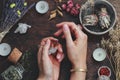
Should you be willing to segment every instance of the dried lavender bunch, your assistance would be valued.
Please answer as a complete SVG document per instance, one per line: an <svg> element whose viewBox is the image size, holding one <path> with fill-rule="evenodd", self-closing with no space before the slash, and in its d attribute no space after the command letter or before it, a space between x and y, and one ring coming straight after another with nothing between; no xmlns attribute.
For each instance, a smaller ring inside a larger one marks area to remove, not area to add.
<svg viewBox="0 0 120 80"><path fill-rule="evenodd" d="M104 39L104 37L101 41L101 45L105 50L106 48L106 50L109 54L108 53L109 57L109 58L111 65L112 66L116 76L116 80L120 80L120 23L118 23L115 27L114 29L109 32L109 39Z"/></svg>
<svg viewBox="0 0 120 80"><path fill-rule="evenodd" d="M28 10L32 8L35 4L36 3L31 4L33 5L27 6L27 2L26 4L25 0L5 0L4 6L1 19L0 26L0 43L3 38L9 31L14 25L15 24L28 12Z"/></svg>

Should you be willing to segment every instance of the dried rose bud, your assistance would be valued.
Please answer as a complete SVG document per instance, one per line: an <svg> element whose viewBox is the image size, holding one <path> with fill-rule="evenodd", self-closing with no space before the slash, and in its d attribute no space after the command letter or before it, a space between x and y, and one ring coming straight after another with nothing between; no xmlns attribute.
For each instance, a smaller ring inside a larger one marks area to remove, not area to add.
<svg viewBox="0 0 120 80"><path fill-rule="evenodd" d="M72 3L70 3L70 5L69 3L67 7L71 8L75 5Z"/></svg>
<svg viewBox="0 0 120 80"><path fill-rule="evenodd" d="M76 9L80 9L81 5L80 7L80 4L76 3L78 4L75 4Z"/></svg>
<svg viewBox="0 0 120 80"><path fill-rule="evenodd" d="M66 10L68 12L70 12L70 8L68 6Z"/></svg>
<svg viewBox="0 0 120 80"><path fill-rule="evenodd" d="M67 6L66 4L62 4L62 9L65 10L66 10Z"/></svg>
<svg viewBox="0 0 120 80"><path fill-rule="evenodd" d="M73 4L73 0L68 0L67 3L67 5L72 4Z"/></svg>
<svg viewBox="0 0 120 80"><path fill-rule="evenodd" d="M80 13L79 12L75 7L73 7L70 12L72 16L73 15L76 16Z"/></svg>

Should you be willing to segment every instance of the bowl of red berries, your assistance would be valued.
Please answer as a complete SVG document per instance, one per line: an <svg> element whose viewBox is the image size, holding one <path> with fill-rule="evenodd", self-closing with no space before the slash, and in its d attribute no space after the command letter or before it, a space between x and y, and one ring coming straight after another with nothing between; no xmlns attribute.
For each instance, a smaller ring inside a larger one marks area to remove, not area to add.
<svg viewBox="0 0 120 80"><path fill-rule="evenodd" d="M98 76L100 76L104 75L110 77L111 75L111 69L107 66L101 66L98 70Z"/></svg>

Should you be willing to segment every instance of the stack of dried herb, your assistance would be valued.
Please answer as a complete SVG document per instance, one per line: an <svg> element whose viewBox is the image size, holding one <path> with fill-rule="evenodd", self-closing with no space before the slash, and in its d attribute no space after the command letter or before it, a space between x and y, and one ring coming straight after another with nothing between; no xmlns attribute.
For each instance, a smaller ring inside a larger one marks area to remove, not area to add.
<svg viewBox="0 0 120 80"><path fill-rule="evenodd" d="M10 31L8 30L11 29L15 23L16 23L26 14L24 13L28 13L26 12L34 6L34 4L32 4L32 5L28 7L27 2L24 0L3 0L4 2L4 4L2 14L0 25L0 32L6 31Z"/></svg>
<svg viewBox="0 0 120 80"><path fill-rule="evenodd" d="M108 53L109 57L108 57L110 61L111 65L116 76L116 80L120 80L120 24L118 23L115 28L116 29L111 30L109 33L109 39L103 39L101 42L102 48L103 46L104 50L105 48Z"/></svg>

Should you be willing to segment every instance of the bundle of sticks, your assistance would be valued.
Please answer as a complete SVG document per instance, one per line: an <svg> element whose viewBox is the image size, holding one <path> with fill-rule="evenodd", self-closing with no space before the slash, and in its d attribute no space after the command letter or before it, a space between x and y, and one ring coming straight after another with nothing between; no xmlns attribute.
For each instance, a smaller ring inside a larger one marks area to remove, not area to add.
<svg viewBox="0 0 120 80"><path fill-rule="evenodd" d="M26 1L24 0L3 0L3 7L1 19L0 26L0 37L1 35L1 33L5 32L5 34L3 35L1 36L3 36L13 27L13 25L17 23L28 11L30 9L36 4L34 3L29 6L28 6ZM1 40L1 37L0 38Z"/></svg>

